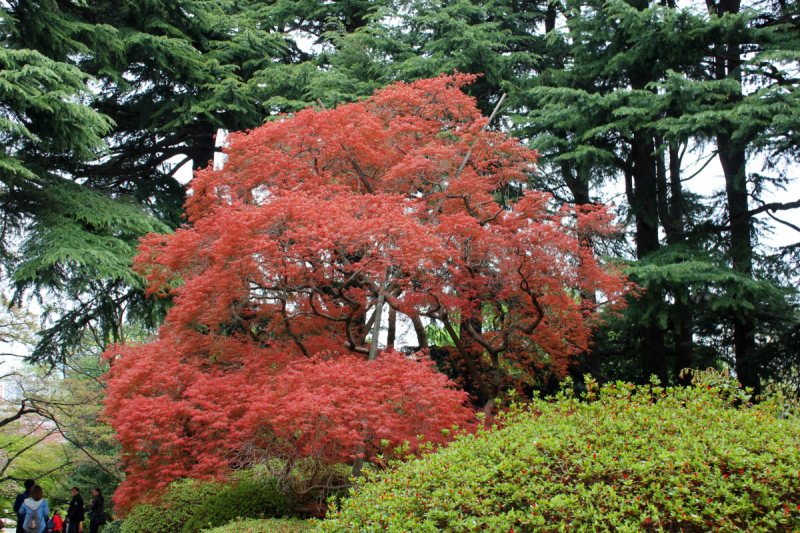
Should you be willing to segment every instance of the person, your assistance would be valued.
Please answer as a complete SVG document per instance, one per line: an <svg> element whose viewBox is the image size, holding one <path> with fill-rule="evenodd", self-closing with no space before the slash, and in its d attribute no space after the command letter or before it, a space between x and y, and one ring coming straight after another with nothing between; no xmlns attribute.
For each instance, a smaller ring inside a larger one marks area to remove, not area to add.
<svg viewBox="0 0 800 533"><path fill-rule="evenodd" d="M55 510L53 516L50 520L47 525L47 533L63 532L63 523L60 514L60 510Z"/></svg>
<svg viewBox="0 0 800 533"><path fill-rule="evenodd" d="M93 497L90 504L89 519L90 517L90 533L98 533L99 526L105 524L104 498L103 498L101 489L95 488L93 491Z"/></svg>
<svg viewBox="0 0 800 533"><path fill-rule="evenodd" d="M84 513L84 502L80 493L80 489L76 486L74 486L71 491L72 496L65 519L65 525L66 533L79 533L81 525L85 518Z"/></svg>
<svg viewBox="0 0 800 533"><path fill-rule="evenodd" d="M16 497L13 509L17 517L16 533L24 533L24 531L20 514L20 510L24 502L24 500L30 497L30 492L35 483L34 479L27 479L24 483L25 492L21 493Z"/></svg>
<svg viewBox="0 0 800 533"><path fill-rule="evenodd" d="M38 485L34 485L30 491L30 497L25 499L20 509L20 514L24 533L43 533L49 520L49 506L47 502L43 497L43 489ZM30 524L35 524L38 531L31 531Z"/></svg>

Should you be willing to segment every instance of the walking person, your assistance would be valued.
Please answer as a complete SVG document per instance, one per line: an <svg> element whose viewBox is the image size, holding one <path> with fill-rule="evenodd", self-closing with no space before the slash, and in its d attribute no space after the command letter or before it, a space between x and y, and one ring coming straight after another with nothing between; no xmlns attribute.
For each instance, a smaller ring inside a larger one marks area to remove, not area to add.
<svg viewBox="0 0 800 533"><path fill-rule="evenodd" d="M13 509L16 516L17 522L16 529L16 533L25 533L22 525L22 520L20 514L20 510L24 502L24 500L30 497L30 492L35 483L34 479L27 479L24 483L25 492L21 493L16 497Z"/></svg>
<svg viewBox="0 0 800 533"><path fill-rule="evenodd" d="M20 509L20 515L22 518L23 529L24 533L44 533L49 517L49 507L48 503L43 497L43 489L38 485L34 485L30 491L30 497L25 499Z"/></svg>
<svg viewBox="0 0 800 533"><path fill-rule="evenodd" d="M104 525L106 522L104 507L104 500L101 489L95 488L93 491L93 497L91 501L89 514L90 522L90 533L98 533L98 529L100 525Z"/></svg>
<svg viewBox="0 0 800 533"><path fill-rule="evenodd" d="M65 519L65 523L66 533L80 533L80 524L85 520L84 509L84 502L78 487L74 486L71 491L72 496Z"/></svg>
<svg viewBox="0 0 800 533"><path fill-rule="evenodd" d="M46 533L63 533L63 524L61 516L59 510L55 510L52 517L48 522L47 525Z"/></svg>

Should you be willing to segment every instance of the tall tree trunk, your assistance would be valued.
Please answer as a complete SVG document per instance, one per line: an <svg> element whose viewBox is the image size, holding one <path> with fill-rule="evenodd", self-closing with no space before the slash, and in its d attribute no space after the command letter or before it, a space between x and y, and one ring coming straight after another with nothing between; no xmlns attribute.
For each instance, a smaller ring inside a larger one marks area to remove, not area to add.
<svg viewBox="0 0 800 533"><path fill-rule="evenodd" d="M746 143L733 141L733 131L729 130L719 134L717 140L719 158L725 179L727 205L730 222L730 243L729 256L732 269L748 277L752 276L753 247L752 236L752 221L749 215L746 166ZM761 392L758 363L754 360L756 344L755 339L755 324L752 317L735 313L732 318L734 333L735 367L737 377L742 385L753 388L757 395ZM714 68L714 74L717 79L732 79L739 83L740 91L727 99L731 104L739 102L744 98L741 89L742 77L741 73L742 53L739 43L717 43ZM727 14L737 14L740 10L740 0L706 0L709 10L721 17Z"/></svg>
<svg viewBox="0 0 800 533"><path fill-rule="evenodd" d="M751 218L748 214L748 198L746 174L746 156L744 150L733 147L727 136L720 135L718 139L719 157L725 178L728 209L730 221L730 248L729 252L732 268L741 274L751 277L753 254ZM756 346L755 337L755 325L751 317L735 313L732 318L734 333L735 367L737 377L742 385L753 388L757 394L760 393L760 382L757 362L753 361Z"/></svg>
<svg viewBox="0 0 800 533"><path fill-rule="evenodd" d="M658 152L657 169L659 215L669 244L677 244L685 240L682 208L682 187L680 179L680 159L678 149L673 142L666 149L669 161L669 186L667 178L667 169L664 159L663 149ZM692 310L689 287L676 287L673 296L674 302L670 307L672 334L674 344L675 372L679 384L688 385L692 381L688 375L681 379L680 374L683 369L693 367L693 337ZM662 148L662 140L656 137L656 147Z"/></svg>
<svg viewBox="0 0 800 533"><path fill-rule="evenodd" d="M657 172L655 154L655 146L653 136L645 131L636 131L633 136L633 165L631 173L634 188L631 206L636 219L636 240L637 258L641 259L660 248L659 235ZM639 332L641 341L640 356L644 381L649 381L651 375L656 375L663 385L669 384L664 339L664 330L659 323L652 321L648 324L641 326Z"/></svg>

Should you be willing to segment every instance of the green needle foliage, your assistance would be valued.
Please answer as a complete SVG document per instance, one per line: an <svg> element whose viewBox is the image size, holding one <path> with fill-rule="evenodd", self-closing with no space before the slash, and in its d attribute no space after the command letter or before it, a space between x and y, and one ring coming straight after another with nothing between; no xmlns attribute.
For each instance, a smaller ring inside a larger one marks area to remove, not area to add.
<svg viewBox="0 0 800 533"><path fill-rule="evenodd" d="M744 404L748 396L736 384L713 372L697 374L695 387L663 389L658 383L640 387L620 382L599 387L587 377L588 393L581 401L571 393L570 383L554 398L514 406L500 415L494 428L462 435L446 449L382 472L372 472L344 503L316 527L319 532L426 531L489 531L498 533L540 531L678 531L769 532L800 527L800 424L777 397L756 407L735 407Z"/></svg>

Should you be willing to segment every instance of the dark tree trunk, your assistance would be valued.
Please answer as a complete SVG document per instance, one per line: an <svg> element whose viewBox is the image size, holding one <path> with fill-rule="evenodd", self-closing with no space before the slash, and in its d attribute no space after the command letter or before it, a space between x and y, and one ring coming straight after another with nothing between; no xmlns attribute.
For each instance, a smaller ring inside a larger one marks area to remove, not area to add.
<svg viewBox="0 0 800 533"><path fill-rule="evenodd" d="M633 200L631 206L636 219L636 240L637 258L642 259L652 252L657 251L660 247L658 231L659 227L658 204L657 167L654 139L651 135L641 130L633 134L633 163L631 174L634 189L629 197ZM640 328L641 349L640 356L644 381L648 382L652 375L656 375L664 386L668 384L668 376L665 345L664 344L664 329L654 321Z"/></svg>
<svg viewBox="0 0 800 533"><path fill-rule="evenodd" d="M667 148L669 163L669 186L667 182L667 170L664 160L663 155L659 154L657 167L659 212L662 225L665 231L668 244L676 244L685 240L683 221L683 208L682 187L680 179L680 160L678 148L674 144L670 144ZM682 370L693 367L693 337L692 308L689 287L678 287L673 295L675 301L670 310L674 350L675 365L674 369L677 382L682 385L689 385L692 378L687 375L681 378L680 374ZM670 196L666 195L669 190Z"/></svg>
<svg viewBox="0 0 800 533"><path fill-rule="evenodd" d="M396 332L397 312L391 305L389 309L388 322L387 344L386 348L388 352L388 350L393 350L396 338Z"/></svg>
<svg viewBox="0 0 800 533"><path fill-rule="evenodd" d="M730 244L729 255L732 268L745 276L752 277L753 246L752 237L752 221L748 211L748 199L746 165L746 144L742 142L734 142L731 130L717 135L717 146L725 180L727 205L730 222ZM756 394L760 393L760 381L758 363L754 361L756 344L755 339L755 324L752 317L735 313L732 318L734 333L735 367L737 377L742 385L753 388ZM740 92L728 98L730 103L740 102L743 97L741 90L741 48L738 43L717 43L715 47L717 52L714 65L714 74L717 79L731 79L739 82ZM706 0L708 9L721 17L727 14L737 14L740 10L740 0Z"/></svg>
<svg viewBox="0 0 800 533"><path fill-rule="evenodd" d="M210 123L206 122L202 122L194 127L196 132L191 149L191 156L193 160L192 167L194 171L205 169L213 164L214 155L216 151L215 143L216 141L217 127Z"/></svg>
<svg viewBox="0 0 800 533"><path fill-rule="evenodd" d="M751 218L748 214L748 198L746 174L746 156L744 150L734 147L727 137L720 135L718 139L719 157L725 178L727 199L730 222L730 258L733 269L747 276L752 276L752 265L753 255ZM741 315L737 313L732 317L734 333L735 367L737 377L742 385L753 388L757 394L760 393L760 382L757 362L753 360L756 345L755 340L755 325L751 317Z"/></svg>

